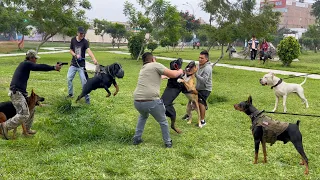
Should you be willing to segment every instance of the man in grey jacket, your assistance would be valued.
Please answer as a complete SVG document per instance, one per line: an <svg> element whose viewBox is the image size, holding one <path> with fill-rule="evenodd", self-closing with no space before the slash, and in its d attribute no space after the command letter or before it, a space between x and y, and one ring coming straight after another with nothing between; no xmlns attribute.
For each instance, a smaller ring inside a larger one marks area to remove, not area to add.
<svg viewBox="0 0 320 180"><path fill-rule="evenodd" d="M199 58L199 67L197 72L195 75L197 80L196 87L196 88L198 92L199 100L198 98L199 103L200 113L201 122L202 126L206 125L205 117L206 109L207 109L206 105L206 101L210 94L212 90L212 68L211 64L209 60L209 55L208 51L205 50L200 53ZM183 118L183 119L187 120L189 119L188 112ZM188 102L188 106L190 105ZM186 109L190 109L192 108L188 108Z"/></svg>

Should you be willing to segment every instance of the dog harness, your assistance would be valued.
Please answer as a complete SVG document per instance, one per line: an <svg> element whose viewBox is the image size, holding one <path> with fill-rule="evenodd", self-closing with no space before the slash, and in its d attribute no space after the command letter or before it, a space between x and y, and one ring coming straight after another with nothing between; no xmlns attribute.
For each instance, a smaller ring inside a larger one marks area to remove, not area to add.
<svg viewBox="0 0 320 180"><path fill-rule="evenodd" d="M269 143L270 143L271 146L276 142L277 138L277 136L284 132L287 128L289 124L290 123L284 122L282 122L274 120L271 117L261 114L265 111L261 111L257 113L255 114L257 115L250 115L250 117L253 121L252 120L252 125L251 130L253 131L255 127L260 126L262 126L263 132L263 136L262 141Z"/></svg>
<svg viewBox="0 0 320 180"><path fill-rule="evenodd" d="M272 89L282 83L282 79L281 79L277 82L278 83L271 87L271 89Z"/></svg>

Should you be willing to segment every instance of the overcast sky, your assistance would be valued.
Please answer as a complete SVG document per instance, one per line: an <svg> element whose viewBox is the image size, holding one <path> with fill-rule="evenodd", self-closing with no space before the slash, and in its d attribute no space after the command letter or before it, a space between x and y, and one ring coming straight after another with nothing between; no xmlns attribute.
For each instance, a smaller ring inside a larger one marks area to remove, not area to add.
<svg viewBox="0 0 320 180"><path fill-rule="evenodd" d="M90 19L94 19L96 18L101 19L105 19L109 21L117 21L126 22L127 18L124 16L123 11L124 3L126 0L90 0L92 7L92 8L89 12L88 10L86 15ZM207 22L209 21L209 14L208 14L200 9L199 4L202 0L170 0L171 4L176 5L179 11L181 10L184 11L188 10L191 14L194 11L195 16L198 18L200 17ZM136 5L136 7L139 7L136 0L128 0L130 2ZM187 3L191 5L182 5Z"/></svg>

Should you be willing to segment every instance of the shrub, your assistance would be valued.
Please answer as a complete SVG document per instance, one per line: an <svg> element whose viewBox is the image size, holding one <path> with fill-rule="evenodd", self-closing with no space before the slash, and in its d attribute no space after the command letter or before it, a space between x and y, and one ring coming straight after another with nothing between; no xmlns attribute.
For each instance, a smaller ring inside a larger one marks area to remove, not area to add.
<svg viewBox="0 0 320 180"><path fill-rule="evenodd" d="M137 59L139 55L141 49L144 44L144 38L145 38L143 33L140 33L136 34L132 34L130 37L128 41L128 46L130 54L131 52L131 56L133 59ZM141 53L142 55L144 52L144 46Z"/></svg>
<svg viewBox="0 0 320 180"><path fill-rule="evenodd" d="M151 50L151 54L158 46L159 45L155 42L149 42L147 46L147 49Z"/></svg>
<svg viewBox="0 0 320 180"><path fill-rule="evenodd" d="M300 54L300 45L297 40L293 37L289 36L291 37L286 37L285 39L281 40L277 48L277 51L278 55L284 66L290 66L292 60L298 58Z"/></svg>

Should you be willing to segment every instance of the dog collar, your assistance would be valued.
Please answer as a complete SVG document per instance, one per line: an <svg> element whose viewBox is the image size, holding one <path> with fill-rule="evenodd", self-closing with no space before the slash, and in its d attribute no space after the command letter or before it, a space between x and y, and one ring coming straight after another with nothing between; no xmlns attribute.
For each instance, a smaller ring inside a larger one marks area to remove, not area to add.
<svg viewBox="0 0 320 180"><path fill-rule="evenodd" d="M264 110L260 111L256 110L258 111L256 111L250 115L249 114L250 117L253 121L264 112Z"/></svg>
<svg viewBox="0 0 320 180"><path fill-rule="evenodd" d="M282 79L281 79L277 82L278 83L271 87L271 89L272 89L282 83Z"/></svg>

